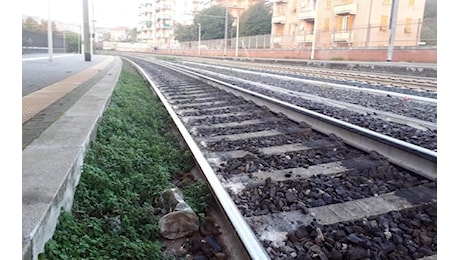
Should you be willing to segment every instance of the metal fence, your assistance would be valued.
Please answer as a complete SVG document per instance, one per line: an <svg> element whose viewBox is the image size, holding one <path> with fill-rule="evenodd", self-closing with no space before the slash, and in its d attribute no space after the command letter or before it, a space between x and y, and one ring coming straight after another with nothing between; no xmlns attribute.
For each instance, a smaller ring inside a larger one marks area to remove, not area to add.
<svg viewBox="0 0 460 260"><path fill-rule="evenodd" d="M22 30L22 51L24 54L39 53L48 53L48 37L47 32L39 32L24 30ZM53 46L53 53L63 53L66 51L63 45L67 45L64 38L62 34L53 34L52 42Z"/></svg>
<svg viewBox="0 0 460 260"><path fill-rule="evenodd" d="M390 30L388 26L374 25L355 27L348 30L341 30L318 28L315 36L311 30L297 30L290 34L282 34L278 35L275 33L264 35L238 37L238 44L236 43L237 37L230 37L227 41L227 49L234 49L237 47L242 50L247 49L259 49L280 48L282 49L311 48L315 38L314 47L318 49L325 48L339 48L344 47L369 48L388 46L389 42ZM437 46L436 19L426 19L426 20L408 24L396 24L394 46L418 47L421 46ZM182 42L175 46L176 49L193 49L222 50L225 48L225 39L216 39L214 40L207 40ZM159 48L171 48L171 46L163 46Z"/></svg>

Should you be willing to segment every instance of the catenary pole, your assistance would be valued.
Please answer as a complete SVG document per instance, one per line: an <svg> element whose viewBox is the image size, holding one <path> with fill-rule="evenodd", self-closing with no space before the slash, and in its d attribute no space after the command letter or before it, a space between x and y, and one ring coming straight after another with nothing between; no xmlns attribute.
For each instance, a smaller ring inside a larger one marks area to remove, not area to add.
<svg viewBox="0 0 460 260"><path fill-rule="evenodd" d="M198 54L200 57L201 53L201 23L198 23Z"/></svg>
<svg viewBox="0 0 460 260"><path fill-rule="evenodd" d="M228 31L227 33L228 29L228 7L226 3L225 18L225 24L224 41L225 41L224 44L224 56L228 55L227 54L227 45Z"/></svg>
<svg viewBox="0 0 460 260"><path fill-rule="evenodd" d="M48 0L48 49L49 61L52 61L53 51L53 41L52 30L51 13L51 7L50 0Z"/></svg>
<svg viewBox="0 0 460 260"><path fill-rule="evenodd" d="M238 57L239 40L239 15L238 13L236 20L236 42L235 53L235 57Z"/></svg>
<svg viewBox="0 0 460 260"><path fill-rule="evenodd" d="M313 29L313 33L312 44L311 48L310 59L313 60L314 58L315 49L317 33L318 15L318 4L319 0L317 0L315 4L315 17Z"/></svg>
<svg viewBox="0 0 460 260"><path fill-rule="evenodd" d="M392 3L390 21L390 33L388 49L387 54L387 62L392 61L392 58L394 46L396 25L398 8L399 4L399 0L393 0Z"/></svg>
<svg viewBox="0 0 460 260"><path fill-rule="evenodd" d="M91 61L90 42L90 37L88 8L88 0L83 0L83 27L84 55L85 61Z"/></svg>

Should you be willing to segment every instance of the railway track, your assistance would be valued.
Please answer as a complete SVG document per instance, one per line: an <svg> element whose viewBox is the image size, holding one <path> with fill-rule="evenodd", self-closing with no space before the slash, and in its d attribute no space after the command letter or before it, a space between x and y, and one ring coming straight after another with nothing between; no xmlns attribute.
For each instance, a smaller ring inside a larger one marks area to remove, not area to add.
<svg viewBox="0 0 460 260"><path fill-rule="evenodd" d="M173 66L164 62L152 61L130 57L144 75L165 105L195 157L217 200L245 246L251 259L435 259L437 249L436 152L379 134L261 94Z"/></svg>
<svg viewBox="0 0 460 260"><path fill-rule="evenodd" d="M374 86L364 85L358 87L345 84L339 84L313 80L308 80L261 72L257 73L252 71L191 63L178 63L177 66L226 81L230 83L283 101L292 104L362 127L436 151L437 128L436 121L437 100L433 94L413 90L409 91L398 88L378 88Z"/></svg>
<svg viewBox="0 0 460 260"><path fill-rule="evenodd" d="M375 84L406 88L409 89L417 89L423 91L437 91L437 78L396 75L381 73L357 72L341 70L323 69L286 65L246 62L239 62L226 60L206 59L202 59L195 57L192 59L185 57L181 59L192 61L198 61L202 63L211 64L257 71L273 72L288 75L294 75L313 78L326 79L340 81L353 81L368 84Z"/></svg>

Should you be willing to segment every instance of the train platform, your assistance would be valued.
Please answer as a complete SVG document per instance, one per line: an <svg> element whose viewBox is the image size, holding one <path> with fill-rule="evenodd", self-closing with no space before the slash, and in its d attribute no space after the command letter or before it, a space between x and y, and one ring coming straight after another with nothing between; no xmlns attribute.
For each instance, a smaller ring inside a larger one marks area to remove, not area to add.
<svg viewBox="0 0 460 260"><path fill-rule="evenodd" d="M91 61L84 61L84 55L55 55L50 62L49 57L43 55L39 56L23 56L22 67L23 86L22 107L22 238L22 249L23 259L37 259L39 253L43 251L46 241L51 238L57 223L61 208L70 211L73 200L73 195L79 179L85 153L96 132L97 125L105 109L110 101L111 95L121 72L122 62L120 58L116 56L93 55Z"/></svg>

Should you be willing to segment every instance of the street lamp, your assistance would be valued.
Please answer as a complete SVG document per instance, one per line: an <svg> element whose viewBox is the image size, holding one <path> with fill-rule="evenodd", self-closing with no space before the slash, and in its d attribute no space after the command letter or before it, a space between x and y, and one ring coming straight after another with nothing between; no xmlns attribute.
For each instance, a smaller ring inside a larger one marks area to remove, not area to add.
<svg viewBox="0 0 460 260"><path fill-rule="evenodd" d="M235 57L238 57L239 39L239 11L237 11L236 16L236 42ZM226 8L227 14L228 16L228 9L240 9L245 10L245 8L243 7L234 6L230 7L227 6ZM227 26L227 21L226 24ZM227 15L226 17L228 17Z"/></svg>
<svg viewBox="0 0 460 260"><path fill-rule="evenodd" d="M228 20L228 7L226 7L226 15L224 16L206 15L202 14L198 15L199 16L208 17L221 18L225 19L225 26L224 47L224 56L226 56L227 48L227 40Z"/></svg>

